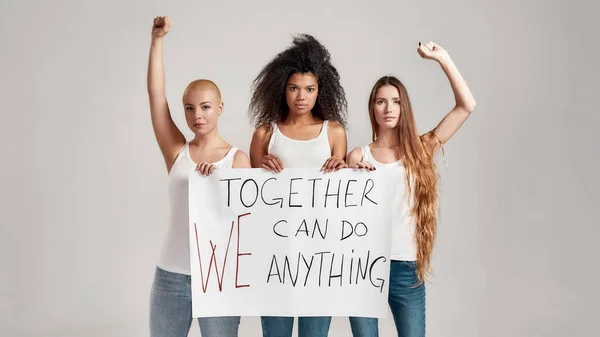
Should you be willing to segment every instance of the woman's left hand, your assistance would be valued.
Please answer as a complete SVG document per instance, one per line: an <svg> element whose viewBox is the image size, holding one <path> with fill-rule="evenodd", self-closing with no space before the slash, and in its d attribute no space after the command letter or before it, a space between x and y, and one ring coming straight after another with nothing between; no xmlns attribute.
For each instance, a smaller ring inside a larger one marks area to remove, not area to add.
<svg viewBox="0 0 600 337"><path fill-rule="evenodd" d="M435 43L431 41L423 44L419 42L418 53L422 58L434 60L438 62L441 62L450 57L449 56L448 52L440 46Z"/></svg>
<svg viewBox="0 0 600 337"><path fill-rule="evenodd" d="M344 160L334 156L335 157L330 157L324 164L321 169L321 171L326 172L332 172L340 170L338 169L346 168L348 167Z"/></svg>

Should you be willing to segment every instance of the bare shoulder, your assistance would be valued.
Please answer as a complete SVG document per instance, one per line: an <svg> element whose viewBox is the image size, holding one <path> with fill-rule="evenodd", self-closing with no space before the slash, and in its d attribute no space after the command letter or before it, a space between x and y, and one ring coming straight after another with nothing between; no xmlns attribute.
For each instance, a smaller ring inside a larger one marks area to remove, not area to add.
<svg viewBox="0 0 600 337"><path fill-rule="evenodd" d="M262 163L261 162L264 156L268 151L268 144L271 138L272 132L273 134L273 129L270 124L263 124L255 129L252 138L250 146L250 160L252 167L257 168L261 167Z"/></svg>
<svg viewBox="0 0 600 337"><path fill-rule="evenodd" d="M268 143L272 134L273 130L272 126L269 124L264 124L256 128L253 134L251 143L252 143L251 147L256 145L263 144L263 145Z"/></svg>
<svg viewBox="0 0 600 337"><path fill-rule="evenodd" d="M349 152L349 153L347 157L347 161L348 165L353 165L363 160L363 158L362 151L360 147L358 147Z"/></svg>
<svg viewBox="0 0 600 337"><path fill-rule="evenodd" d="M328 125L328 138L329 136L331 147L335 144L346 144L347 140L346 130L339 122L335 121L330 121ZM345 145L343 151L345 155L347 150Z"/></svg>
<svg viewBox="0 0 600 337"><path fill-rule="evenodd" d="M443 145L443 144L440 140L440 138L436 135L435 130L436 129L433 129L426 133L421 136L422 143L426 146L427 150L431 153L429 154L435 154Z"/></svg>
<svg viewBox="0 0 600 337"><path fill-rule="evenodd" d="M339 122L335 121L330 121L328 125L328 133L335 136L341 136L346 134L346 130Z"/></svg>
<svg viewBox="0 0 600 337"><path fill-rule="evenodd" d="M272 133L272 127L270 124L266 123L261 125L255 129L254 134L255 137L263 138L267 136Z"/></svg>
<svg viewBox="0 0 600 337"><path fill-rule="evenodd" d="M236 154L235 154L232 167L235 168L249 168L251 167L250 160L249 156L243 151L241 150L237 150Z"/></svg>

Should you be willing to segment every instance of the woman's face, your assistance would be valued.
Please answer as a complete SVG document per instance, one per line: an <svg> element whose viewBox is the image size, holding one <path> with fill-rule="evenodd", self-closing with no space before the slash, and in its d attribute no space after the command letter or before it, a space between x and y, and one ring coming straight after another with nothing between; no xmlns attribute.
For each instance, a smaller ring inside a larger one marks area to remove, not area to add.
<svg viewBox="0 0 600 337"><path fill-rule="evenodd" d="M400 111L400 96L397 88L391 85L385 85L378 89L377 91L373 108L375 119L380 129L381 128L390 128L392 129L397 127L399 121Z"/></svg>
<svg viewBox="0 0 600 337"><path fill-rule="evenodd" d="M186 119L188 126L196 135L203 136L209 133L215 129L217 125L218 118L221 114L223 108L223 104L219 96L214 90L204 89L190 89L184 96L184 106Z"/></svg>
<svg viewBox="0 0 600 337"><path fill-rule="evenodd" d="M317 78L311 73L295 73L290 76L287 82L285 91L286 95L286 101L289 108L289 112L293 114L300 115L311 112L315 105L318 95L318 85Z"/></svg>

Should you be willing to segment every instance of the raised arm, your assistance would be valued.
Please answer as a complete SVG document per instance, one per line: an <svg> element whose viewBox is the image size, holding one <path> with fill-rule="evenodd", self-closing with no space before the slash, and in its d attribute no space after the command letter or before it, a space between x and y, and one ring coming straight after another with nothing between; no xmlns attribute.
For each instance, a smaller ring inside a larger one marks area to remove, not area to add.
<svg viewBox="0 0 600 337"><path fill-rule="evenodd" d="M446 75L449 81L455 97L455 106L440 122L434 129L423 135L433 153L442 145L448 141L458 130L469 116L474 109L476 104L475 100L466 82L460 73L446 50L433 42L429 42L425 44L419 44L418 53L422 58L437 61Z"/></svg>
<svg viewBox="0 0 600 337"><path fill-rule="evenodd" d="M165 80L165 75L163 63L163 39L170 29L171 23L167 17L158 17L154 19L152 31L152 40L150 50L147 78L147 87L148 91L152 124L155 135L160 149L163 155L168 172L170 170L180 150L186 141L185 137L177 127L171 117L169 108L166 97Z"/></svg>

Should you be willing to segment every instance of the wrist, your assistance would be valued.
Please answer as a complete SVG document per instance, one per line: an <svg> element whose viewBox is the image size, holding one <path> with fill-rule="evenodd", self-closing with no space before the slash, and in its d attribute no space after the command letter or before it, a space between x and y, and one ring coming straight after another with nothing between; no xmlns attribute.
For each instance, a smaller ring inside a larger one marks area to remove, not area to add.
<svg viewBox="0 0 600 337"><path fill-rule="evenodd" d="M451 58L448 54L444 54L438 61L438 62L443 69L444 67L444 69L449 67L452 66L453 62Z"/></svg>

